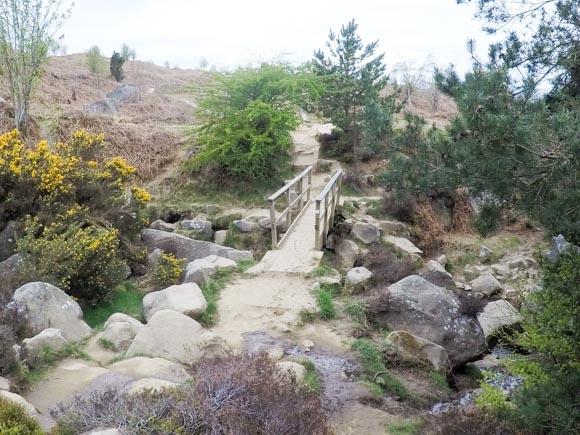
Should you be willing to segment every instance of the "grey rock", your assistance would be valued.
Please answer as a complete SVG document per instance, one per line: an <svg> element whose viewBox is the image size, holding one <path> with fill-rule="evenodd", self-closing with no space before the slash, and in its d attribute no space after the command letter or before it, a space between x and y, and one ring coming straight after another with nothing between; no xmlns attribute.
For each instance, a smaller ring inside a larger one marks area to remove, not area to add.
<svg viewBox="0 0 580 435"><path fill-rule="evenodd" d="M214 233L214 240L215 244L222 246L225 246L225 242L228 236L229 232L229 230L219 230Z"/></svg>
<svg viewBox="0 0 580 435"><path fill-rule="evenodd" d="M220 269L233 269L237 268L236 262L232 260L214 255L201 259L195 260L187 265L186 269L184 283L195 283L202 286L207 284L215 273Z"/></svg>
<svg viewBox="0 0 580 435"><path fill-rule="evenodd" d="M180 226L184 229L193 232L195 236L200 236L206 238L212 238L213 234L212 223L209 221L201 219L195 219L191 220L184 220L180 222Z"/></svg>
<svg viewBox="0 0 580 435"><path fill-rule="evenodd" d="M426 270L421 273L421 276L431 283L440 287L450 288L453 284L453 278L451 274L445 270L444 266L438 262L434 260L429 260L426 265Z"/></svg>
<svg viewBox="0 0 580 435"><path fill-rule="evenodd" d="M448 259L446 255L442 254L435 260L439 263L444 266L446 266L448 263Z"/></svg>
<svg viewBox="0 0 580 435"><path fill-rule="evenodd" d="M483 329L485 337L488 340L498 332L507 327L512 327L520 322L521 317L516 309L506 300L497 300L489 303L485 306L482 312L477 314L477 319Z"/></svg>
<svg viewBox="0 0 580 435"><path fill-rule="evenodd" d="M115 89L108 94L107 93L107 98L114 107L119 107L125 104L130 103L136 103L140 101L141 97L138 86L126 84L128 85L123 85Z"/></svg>
<svg viewBox="0 0 580 435"><path fill-rule="evenodd" d="M508 261L507 266L510 269L514 269L519 270L526 269L535 268L537 267L537 263L534 259L526 257L518 257Z"/></svg>
<svg viewBox="0 0 580 435"><path fill-rule="evenodd" d="M383 236L390 235L400 237L409 237L410 235L409 227L405 224L401 222L388 220L378 221L378 223Z"/></svg>
<svg viewBox="0 0 580 435"><path fill-rule="evenodd" d="M23 350L27 358L26 357L27 362L30 366L35 367L39 361L38 358L45 349L50 349L57 353L63 350L67 343L67 341L60 330L55 328L48 328L31 338L27 338L23 340Z"/></svg>
<svg viewBox="0 0 580 435"><path fill-rule="evenodd" d="M192 239L179 234L150 229L144 229L141 234L142 240L147 248L151 251L158 248L167 253L172 253L178 258L185 258L187 262L207 257L211 255L218 255L238 262L248 260L253 260L253 254L248 251L239 251L232 248L221 246L210 242Z"/></svg>
<svg viewBox="0 0 580 435"><path fill-rule="evenodd" d="M207 307L207 303L198 285L194 283L186 283L184 284L171 286L163 290L147 294L143 299L143 311L144 317L148 322L152 318L154 314L162 310L172 310L193 318L197 317L203 313Z"/></svg>
<svg viewBox="0 0 580 435"><path fill-rule="evenodd" d="M250 233L259 230L260 228L259 224L257 222L245 219L240 219L242 220L233 220L232 225L239 231L245 233Z"/></svg>
<svg viewBox="0 0 580 435"><path fill-rule="evenodd" d="M405 278L384 290L382 295L385 299L386 303L378 305L371 314L379 325L384 326L392 330L404 330L442 346L447 350L451 364L457 366L473 359L485 352L487 348L483 332L478 322L472 317L461 314L459 301L451 291L434 285L419 276L414 275Z"/></svg>
<svg viewBox="0 0 580 435"><path fill-rule="evenodd" d="M191 380L192 378L183 367L181 364L161 358L149 358L140 356L121 361L111 365L107 369L135 379L154 378L179 383L183 383Z"/></svg>
<svg viewBox="0 0 580 435"><path fill-rule="evenodd" d="M438 372L447 372L449 368L449 363L448 352L444 347L423 338L414 335L406 331L394 331L387 336L386 343L389 348L401 359L406 362L417 363L425 363L429 365Z"/></svg>
<svg viewBox="0 0 580 435"><path fill-rule="evenodd" d="M35 335L50 327L60 329L65 339L74 342L79 341L91 335L92 330L83 320L83 314L79 304L60 289L50 284L42 282L33 282L24 285L15 291L13 299L23 311L26 317L28 329Z"/></svg>
<svg viewBox="0 0 580 435"><path fill-rule="evenodd" d="M140 324L138 325L132 322L113 322L103 332L101 338L109 341L115 348L115 350L125 352L129 347L137 333L144 325Z"/></svg>
<svg viewBox="0 0 580 435"><path fill-rule="evenodd" d="M495 264L497 265L492 265L491 268L492 272L497 276L508 278L512 276L512 272L507 266L500 264Z"/></svg>
<svg viewBox="0 0 580 435"><path fill-rule="evenodd" d="M351 235L356 239L361 242L368 245L370 244L377 243L380 239L380 232L378 227L372 223L356 222L353 226L351 231Z"/></svg>
<svg viewBox="0 0 580 435"><path fill-rule="evenodd" d="M19 254L15 254L0 263L0 300L8 301L12 298L14 291L24 283L21 274L22 259Z"/></svg>
<svg viewBox="0 0 580 435"><path fill-rule="evenodd" d="M128 395L133 395L140 394L146 392L151 392L158 393L164 390L177 388L179 384L170 381L157 379L150 379L144 378L132 383L128 391Z"/></svg>
<svg viewBox="0 0 580 435"><path fill-rule="evenodd" d="M573 245L565 240L564 236L560 234L560 235L552 238L551 247L550 251L549 251L543 255L551 262L556 262L561 255L572 252L580 253L580 248Z"/></svg>
<svg viewBox="0 0 580 435"><path fill-rule="evenodd" d="M175 224L171 224L164 221L160 219L158 219L151 223L150 228L152 229L165 231L169 232L173 232L175 230L176 226Z"/></svg>
<svg viewBox="0 0 580 435"><path fill-rule="evenodd" d="M16 244L19 236L22 230L22 224L16 221L10 221L4 228L0 233L0 261L4 261L16 253Z"/></svg>
<svg viewBox="0 0 580 435"><path fill-rule="evenodd" d="M466 371L473 373L476 377L480 378L484 376L486 372L495 372L502 371L503 367L501 363L501 360L493 355L485 355L482 359L477 361L469 362L465 365Z"/></svg>
<svg viewBox="0 0 580 435"><path fill-rule="evenodd" d="M489 248L483 245L480 248L478 256L480 261L483 263L490 261L493 251Z"/></svg>
<svg viewBox="0 0 580 435"><path fill-rule="evenodd" d="M271 230L271 220L269 217L265 217L258 220L258 226L264 230ZM288 221L284 219L280 221L279 221L276 226L278 232L286 232L288 228L287 222Z"/></svg>
<svg viewBox="0 0 580 435"><path fill-rule="evenodd" d="M0 377L0 391L9 391L11 390L12 382L7 379L3 377Z"/></svg>
<svg viewBox="0 0 580 435"><path fill-rule="evenodd" d="M345 269L351 269L360 256L361 251L357 244L352 241L344 239L339 239L335 244L335 251L337 263L340 268Z"/></svg>
<svg viewBox="0 0 580 435"><path fill-rule="evenodd" d="M104 324L104 329L106 329L114 323L128 323L132 324L136 329L144 325L140 321L126 314L122 313L113 313Z"/></svg>
<svg viewBox="0 0 580 435"><path fill-rule="evenodd" d="M481 293L487 297L494 295L494 294L503 290L503 286L493 275L489 274L484 274L472 281L471 284L473 291Z"/></svg>
<svg viewBox="0 0 580 435"><path fill-rule="evenodd" d="M299 382L303 382L307 372L305 367L299 363L287 361L276 362L276 368L285 374L289 374L295 378Z"/></svg>
<svg viewBox="0 0 580 435"><path fill-rule="evenodd" d="M363 267L357 267L352 269L347 273L345 281L345 290L349 293L357 293L363 291L366 287L373 276L372 272L367 269Z"/></svg>
<svg viewBox="0 0 580 435"><path fill-rule="evenodd" d="M105 100L97 101L93 103L89 104L85 106L85 111L96 114L106 115L113 116L117 114L116 108L112 101L107 99Z"/></svg>
<svg viewBox="0 0 580 435"><path fill-rule="evenodd" d="M412 243L412 242L405 238L391 236L387 236L383 238L385 242L392 245L401 252L405 254L422 254L423 252Z"/></svg>
<svg viewBox="0 0 580 435"><path fill-rule="evenodd" d="M127 352L127 357L142 356L158 357L184 364L192 364L204 357L211 357L225 354L228 348L223 340L212 332L205 330L199 323L187 316L172 310L162 310L157 312L152 316L147 325L139 331Z"/></svg>

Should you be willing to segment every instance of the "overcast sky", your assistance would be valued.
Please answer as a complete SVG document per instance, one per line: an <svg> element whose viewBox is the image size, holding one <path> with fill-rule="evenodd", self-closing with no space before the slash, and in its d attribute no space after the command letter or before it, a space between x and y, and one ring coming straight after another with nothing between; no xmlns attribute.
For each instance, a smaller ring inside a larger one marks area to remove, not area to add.
<svg viewBox="0 0 580 435"><path fill-rule="evenodd" d="M196 68L203 57L218 68L228 68L253 62L275 58L283 54L288 61L299 62L311 59L314 49L323 48L330 29L337 30L353 17L359 25L359 33L365 43L379 39L379 50L386 54L385 59L389 70L400 60L424 61L430 55L439 65L456 64L461 72L470 68L470 59L466 49L466 41L470 38L476 39L478 52L484 57L490 39L480 31L482 23L473 18L473 6L458 6L454 0L296 0L285 2L270 0L209 0L202 2L190 0L76 0L72 14L62 30L68 53L85 52L91 45L98 45L108 57L125 42L136 50L138 59L162 65L167 61L172 66Z"/></svg>

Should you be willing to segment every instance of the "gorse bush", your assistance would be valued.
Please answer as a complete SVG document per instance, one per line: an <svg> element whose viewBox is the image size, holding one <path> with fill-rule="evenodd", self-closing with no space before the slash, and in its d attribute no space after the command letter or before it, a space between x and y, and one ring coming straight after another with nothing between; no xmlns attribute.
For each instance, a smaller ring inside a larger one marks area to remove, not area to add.
<svg viewBox="0 0 580 435"><path fill-rule="evenodd" d="M60 418L57 434L82 433L98 427L115 427L126 433L179 434L273 434L324 435L331 434L326 424L326 418L317 394L309 388L299 384L289 376L285 376L267 355L243 355L209 359L198 364L194 369L194 385L183 385L174 390L129 395L110 390L95 392L87 396L78 397L68 406L61 406L55 413Z"/></svg>
<svg viewBox="0 0 580 435"><path fill-rule="evenodd" d="M21 405L5 399L0 398L0 434L5 435L41 435L45 434L40 425L35 419L29 416L25 408Z"/></svg>
<svg viewBox="0 0 580 435"><path fill-rule="evenodd" d="M152 272L155 286L159 288L162 288L173 285L178 284L183 271L183 267L187 259L178 259L172 254L162 253L156 263Z"/></svg>
<svg viewBox="0 0 580 435"><path fill-rule="evenodd" d="M147 223L146 207L150 198L148 192L134 186L128 199L125 186L134 178L136 170L119 157L101 161L97 157L103 141L103 135L91 135L83 131L75 132L69 143L58 143L53 146L42 140L36 147L27 147L23 144L17 130L0 136L0 227L7 222L28 220L24 236L17 246L23 260L23 267L37 279L52 282L85 301L96 302L108 294L122 278L121 258L130 259L133 251L129 245L137 240L140 229Z"/></svg>

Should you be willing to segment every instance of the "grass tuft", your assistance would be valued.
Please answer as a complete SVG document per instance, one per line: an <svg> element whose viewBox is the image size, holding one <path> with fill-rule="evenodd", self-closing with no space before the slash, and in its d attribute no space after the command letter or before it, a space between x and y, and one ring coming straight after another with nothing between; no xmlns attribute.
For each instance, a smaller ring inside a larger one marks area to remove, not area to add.
<svg viewBox="0 0 580 435"><path fill-rule="evenodd" d="M133 281L126 281L119 285L113 300L93 306L88 306L83 309L85 322L94 329L101 329L108 318L115 313L124 313L142 321L142 304L143 294Z"/></svg>
<svg viewBox="0 0 580 435"><path fill-rule="evenodd" d="M322 286L317 293L317 302L319 309L319 317L325 320L334 319L336 316L336 310L334 305L332 292Z"/></svg>

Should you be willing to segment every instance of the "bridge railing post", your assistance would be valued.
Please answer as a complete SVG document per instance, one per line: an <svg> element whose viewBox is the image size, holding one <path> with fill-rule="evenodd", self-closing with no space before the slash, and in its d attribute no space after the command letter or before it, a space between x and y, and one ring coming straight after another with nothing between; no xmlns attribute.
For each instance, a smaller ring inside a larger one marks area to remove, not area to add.
<svg viewBox="0 0 580 435"><path fill-rule="evenodd" d="M277 223L275 205L275 200L271 200L270 203L270 220L271 228L272 246L272 250L276 249L278 243L277 236Z"/></svg>
<svg viewBox="0 0 580 435"><path fill-rule="evenodd" d="M321 250L322 248L320 229L320 215L321 217L320 209L321 201L317 199L316 201L315 220L315 247L317 250Z"/></svg>

